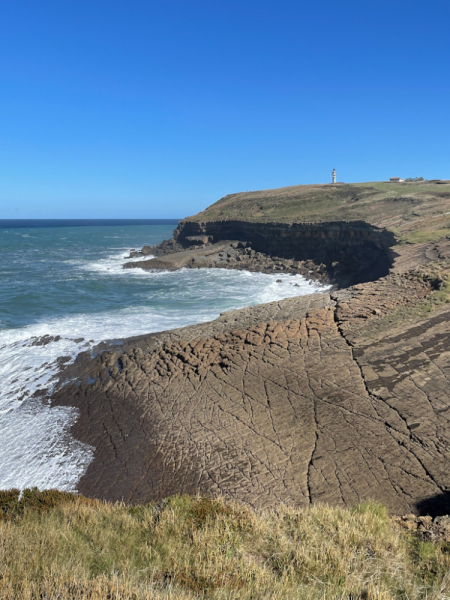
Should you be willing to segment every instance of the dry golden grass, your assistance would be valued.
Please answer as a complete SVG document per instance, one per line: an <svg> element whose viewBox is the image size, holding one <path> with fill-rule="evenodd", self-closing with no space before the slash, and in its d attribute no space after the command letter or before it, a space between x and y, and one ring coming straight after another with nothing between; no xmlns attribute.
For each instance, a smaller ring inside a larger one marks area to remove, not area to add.
<svg viewBox="0 0 450 600"><path fill-rule="evenodd" d="M370 503L348 510L323 506L295 510L284 506L269 512L257 512L239 503L205 498L172 497L157 505L130 507L65 496L58 501L57 494L42 502L3 501L0 492L0 599L41 599L129 599L186 600L196 598L257 600L262 599L378 599L442 599L450 597L450 556L447 544L424 542L397 528L389 519L384 508Z"/></svg>

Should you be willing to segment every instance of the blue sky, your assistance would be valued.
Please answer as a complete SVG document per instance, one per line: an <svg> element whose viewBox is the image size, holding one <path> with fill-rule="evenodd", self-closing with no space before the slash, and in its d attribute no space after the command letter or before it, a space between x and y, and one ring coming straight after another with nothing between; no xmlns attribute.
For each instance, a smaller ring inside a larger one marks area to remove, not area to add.
<svg viewBox="0 0 450 600"><path fill-rule="evenodd" d="M197 212L227 193L328 181L335 166L339 180L351 182L381 180L394 176L422 176L426 178L450 178L450 2L438 0L337 0L297 1L209 0L119 1L77 0L2 2L0 22L0 218L139 218L182 217Z"/></svg>

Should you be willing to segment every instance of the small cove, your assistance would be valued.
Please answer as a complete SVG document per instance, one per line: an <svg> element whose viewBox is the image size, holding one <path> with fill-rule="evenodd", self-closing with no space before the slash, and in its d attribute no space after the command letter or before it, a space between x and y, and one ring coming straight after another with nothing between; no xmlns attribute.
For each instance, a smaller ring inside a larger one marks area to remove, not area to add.
<svg viewBox="0 0 450 600"><path fill-rule="evenodd" d="M58 360L72 361L80 351L90 349L98 342L180 327L214 319L225 311L324 290L322 286L308 283L302 276L274 275L215 269L168 272L149 272L121 269L130 249L158 243L169 237L177 223L170 223L124 224L120 222L106 225L42 227L0 227L0 247L6 259L0 273L0 488L39 486L72 490L92 458L92 449L74 440L70 434L70 427L77 415L75 409L48 406L45 395L41 398L32 397L35 392L52 386L52 378L58 370ZM36 340L46 335L60 338L41 345Z"/></svg>

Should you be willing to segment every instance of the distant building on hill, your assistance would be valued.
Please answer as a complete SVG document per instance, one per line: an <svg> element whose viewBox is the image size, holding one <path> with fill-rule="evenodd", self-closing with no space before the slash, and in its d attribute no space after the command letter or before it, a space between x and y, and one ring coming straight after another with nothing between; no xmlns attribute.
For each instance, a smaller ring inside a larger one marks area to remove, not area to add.
<svg viewBox="0 0 450 600"><path fill-rule="evenodd" d="M336 171L337 170L333 169L332 174L332 183L336 183Z"/></svg>
<svg viewBox="0 0 450 600"><path fill-rule="evenodd" d="M405 182L403 181L405 180L399 177L391 177L390 180L390 182L395 183Z"/></svg>

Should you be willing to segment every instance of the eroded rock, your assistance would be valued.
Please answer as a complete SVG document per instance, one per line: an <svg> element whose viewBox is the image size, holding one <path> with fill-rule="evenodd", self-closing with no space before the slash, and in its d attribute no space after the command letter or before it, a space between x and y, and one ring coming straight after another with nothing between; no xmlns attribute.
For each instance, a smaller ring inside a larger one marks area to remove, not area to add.
<svg viewBox="0 0 450 600"><path fill-rule="evenodd" d="M146 502L177 493L223 494L259 506L272 506L281 501L296 505L320 501L350 506L369 498L382 501L394 515L417 511L433 498L439 498L450 485L450 440L447 415L449 364L449 310L422 318L404 337L384 343L382 334L365 339L365 327L382 327L385 317L373 313L372 307L356 329L348 315L349 305L360 300L361 287L333 300L326 294L288 300L225 314L217 321L124 342L123 351L110 350L79 366L79 386L70 383L54 395L53 402L78 406L81 415L73 430L76 436L96 448L95 457L78 488L85 495L115 500ZM380 299L392 288L397 308L409 306L410 290L394 277L380 282Z"/></svg>

